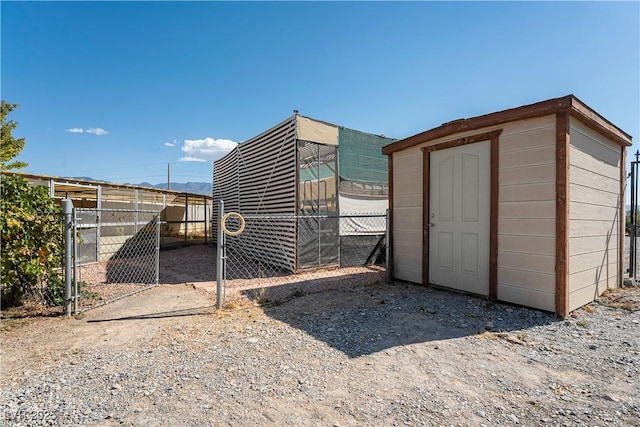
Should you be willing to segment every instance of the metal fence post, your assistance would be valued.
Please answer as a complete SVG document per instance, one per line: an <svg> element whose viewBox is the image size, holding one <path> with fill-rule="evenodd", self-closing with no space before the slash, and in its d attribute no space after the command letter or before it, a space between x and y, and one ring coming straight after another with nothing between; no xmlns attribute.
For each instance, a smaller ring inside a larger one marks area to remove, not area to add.
<svg viewBox="0 0 640 427"><path fill-rule="evenodd" d="M79 297L78 292L78 284L77 271L78 261L78 243L77 222L77 217L75 207L73 210L73 239L72 237L73 245L73 276L74 298L74 314L78 314L78 302Z"/></svg>
<svg viewBox="0 0 640 427"><path fill-rule="evenodd" d="M159 257L160 249L160 216L159 214L155 216L156 230L156 234L155 257L155 284L158 285L159 283L159 273L160 261Z"/></svg>
<svg viewBox="0 0 640 427"><path fill-rule="evenodd" d="M65 313L67 316L71 315L72 287L72 239L72 223L73 205L71 200L67 199L62 200L64 218L65 244L64 272L65 276Z"/></svg>
<svg viewBox="0 0 640 427"><path fill-rule="evenodd" d="M217 292L216 307L221 310L224 300L223 292L224 292L224 252L224 233L222 229L222 218L224 214L224 203L221 199L219 203L217 232L218 232L217 241L218 239L217 250L216 278L217 284Z"/></svg>
<svg viewBox="0 0 640 427"><path fill-rule="evenodd" d="M392 280L391 268L390 251L390 247L391 243L390 240L391 228L390 213L390 209L386 209L386 215L385 222L386 220L385 253L385 275L387 284L391 284Z"/></svg>
<svg viewBox="0 0 640 427"><path fill-rule="evenodd" d="M640 156L640 150L635 153L636 161L631 161L631 201L630 224L630 248L629 271L629 276L635 281L637 274L637 239L638 203L638 166L640 162L638 159Z"/></svg>

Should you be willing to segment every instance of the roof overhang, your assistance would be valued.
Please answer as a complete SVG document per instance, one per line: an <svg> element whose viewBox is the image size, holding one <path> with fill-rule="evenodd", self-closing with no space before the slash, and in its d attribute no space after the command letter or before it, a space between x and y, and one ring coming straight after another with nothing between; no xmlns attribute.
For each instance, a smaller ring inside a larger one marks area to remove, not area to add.
<svg viewBox="0 0 640 427"><path fill-rule="evenodd" d="M528 119L566 112L589 127L611 139L622 146L632 146L632 137L585 104L572 94L563 97L551 99L533 104L523 106L466 119L461 119L446 123L440 126L398 141L383 147L383 154L388 155L395 152L439 138L445 137L456 133L484 128L510 122Z"/></svg>

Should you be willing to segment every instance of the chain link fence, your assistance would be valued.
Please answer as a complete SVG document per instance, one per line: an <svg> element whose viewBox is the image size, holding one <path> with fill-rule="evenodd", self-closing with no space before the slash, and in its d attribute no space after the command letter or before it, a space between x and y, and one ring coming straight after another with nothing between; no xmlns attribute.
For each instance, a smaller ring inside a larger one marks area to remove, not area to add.
<svg viewBox="0 0 640 427"><path fill-rule="evenodd" d="M146 289L157 284L159 279L160 218L157 211L103 209L75 209L75 219L77 256L75 266L77 273L76 277L81 286L81 307L85 309Z"/></svg>
<svg viewBox="0 0 640 427"><path fill-rule="evenodd" d="M35 253L23 246L16 259L3 258L3 267L7 264L7 271L15 276L16 288L23 300L53 308L73 306L72 311L77 313L149 288L159 283L159 270L160 219L157 211L75 209L67 214L60 212L42 212L35 215L29 226L46 230L46 236ZM43 271L36 283L25 273L32 272L41 267Z"/></svg>
<svg viewBox="0 0 640 427"><path fill-rule="evenodd" d="M386 281L387 215L371 214L344 216L314 215L252 215L227 217L222 224L225 230L222 251L217 254L221 259L222 274L217 276L224 282L224 301L225 305L242 304L247 300L259 303L284 300L293 296L324 290L339 286L351 286Z"/></svg>

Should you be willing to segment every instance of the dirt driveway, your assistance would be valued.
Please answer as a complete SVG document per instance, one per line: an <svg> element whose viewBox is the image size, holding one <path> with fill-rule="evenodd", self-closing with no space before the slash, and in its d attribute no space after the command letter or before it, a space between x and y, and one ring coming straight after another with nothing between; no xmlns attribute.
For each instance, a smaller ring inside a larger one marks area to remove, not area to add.
<svg viewBox="0 0 640 427"><path fill-rule="evenodd" d="M86 313L81 319L48 318L30 321L3 321L0 335L2 364L0 401L6 425L133 425L137 426L216 425L590 425L640 425L640 289L616 292L563 321L545 313L402 283L391 286L375 284L302 295L281 304L216 311L208 294L184 285L161 286Z"/></svg>

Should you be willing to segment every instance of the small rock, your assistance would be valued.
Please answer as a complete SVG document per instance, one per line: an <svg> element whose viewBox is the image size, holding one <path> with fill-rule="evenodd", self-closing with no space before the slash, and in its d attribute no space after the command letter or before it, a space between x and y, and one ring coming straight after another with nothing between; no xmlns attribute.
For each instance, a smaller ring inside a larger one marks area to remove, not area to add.
<svg viewBox="0 0 640 427"><path fill-rule="evenodd" d="M517 424L519 424L519 420L517 416L513 414L510 414L506 417L514 423Z"/></svg>
<svg viewBox="0 0 640 427"><path fill-rule="evenodd" d="M493 322L490 321L486 323L484 327L485 329L485 330L489 331L493 329L495 327Z"/></svg>
<svg viewBox="0 0 640 427"><path fill-rule="evenodd" d="M589 344L589 349L591 350L595 350L597 349L597 345L593 344L591 344L590 346Z"/></svg>
<svg viewBox="0 0 640 427"><path fill-rule="evenodd" d="M123 388L120 384L116 383L111 386L111 390L118 390L118 391L122 389Z"/></svg>

